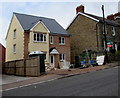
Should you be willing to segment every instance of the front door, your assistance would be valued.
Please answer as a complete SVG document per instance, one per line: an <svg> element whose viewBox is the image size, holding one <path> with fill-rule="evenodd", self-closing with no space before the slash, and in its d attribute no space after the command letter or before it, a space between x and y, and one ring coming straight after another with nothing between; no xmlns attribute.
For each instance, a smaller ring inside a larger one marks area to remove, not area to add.
<svg viewBox="0 0 120 98"><path fill-rule="evenodd" d="M50 58L50 65L53 67L55 67L55 62L54 55L51 55Z"/></svg>

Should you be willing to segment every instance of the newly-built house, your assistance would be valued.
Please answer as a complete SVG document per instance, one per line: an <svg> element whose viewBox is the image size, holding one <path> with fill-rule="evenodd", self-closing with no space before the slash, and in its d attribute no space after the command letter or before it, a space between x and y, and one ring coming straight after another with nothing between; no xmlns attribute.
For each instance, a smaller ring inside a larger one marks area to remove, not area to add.
<svg viewBox="0 0 120 98"><path fill-rule="evenodd" d="M37 16L29 15L18 13L13 13L13 14L9 27L6 38L6 61L9 61L22 59L29 58L29 54L34 53L39 53L41 52L47 55L46 56L45 62L46 66L50 66L54 68L62 68L66 65L69 65L70 63L70 34L54 19L42 17Z"/></svg>

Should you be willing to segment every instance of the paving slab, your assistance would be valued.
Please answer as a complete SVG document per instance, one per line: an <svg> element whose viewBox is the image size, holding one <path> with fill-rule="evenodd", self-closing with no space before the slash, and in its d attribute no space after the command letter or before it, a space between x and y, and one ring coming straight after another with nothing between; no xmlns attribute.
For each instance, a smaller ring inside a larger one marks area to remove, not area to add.
<svg viewBox="0 0 120 98"><path fill-rule="evenodd" d="M32 79L32 77L24 77L20 76L8 75L3 74L2 77L2 84L9 84L10 83L22 81Z"/></svg>

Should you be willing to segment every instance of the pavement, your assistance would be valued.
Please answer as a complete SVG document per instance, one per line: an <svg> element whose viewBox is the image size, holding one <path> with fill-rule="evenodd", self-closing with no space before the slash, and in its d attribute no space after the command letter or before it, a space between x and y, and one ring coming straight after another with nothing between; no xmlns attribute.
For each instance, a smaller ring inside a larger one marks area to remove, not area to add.
<svg viewBox="0 0 120 98"><path fill-rule="evenodd" d="M0 83L0 88L3 88L1 89L0 90L1 91L3 90L4 91L13 89L26 86L40 83L51 81L58 79L72 76L77 75L78 75L89 72L96 71L104 69L113 67L118 66L120 65L120 62L116 62L118 63L111 63L104 65L97 66L85 68L83 69L78 68L68 69L62 69L47 71L46 74L42 75L38 77L24 77L18 76L6 75L2 75L2 86Z"/></svg>

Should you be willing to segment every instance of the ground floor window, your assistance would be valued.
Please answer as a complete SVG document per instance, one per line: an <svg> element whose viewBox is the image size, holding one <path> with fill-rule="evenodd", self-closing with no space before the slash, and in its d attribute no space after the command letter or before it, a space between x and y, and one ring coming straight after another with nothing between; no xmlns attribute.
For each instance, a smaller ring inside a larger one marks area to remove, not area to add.
<svg viewBox="0 0 120 98"><path fill-rule="evenodd" d="M65 43L65 38L63 37L59 37L59 44L64 45Z"/></svg>
<svg viewBox="0 0 120 98"><path fill-rule="evenodd" d="M60 61L66 60L65 59L65 54L61 54L59 55Z"/></svg>

